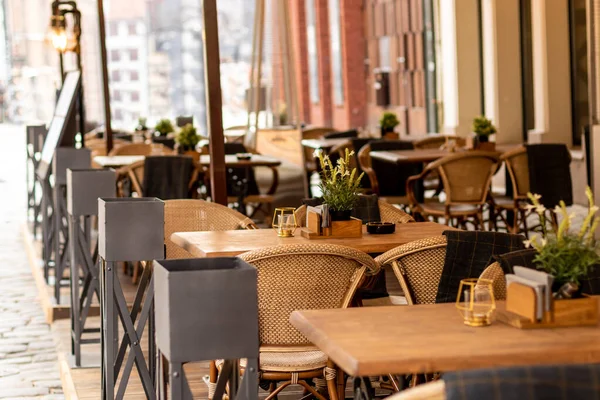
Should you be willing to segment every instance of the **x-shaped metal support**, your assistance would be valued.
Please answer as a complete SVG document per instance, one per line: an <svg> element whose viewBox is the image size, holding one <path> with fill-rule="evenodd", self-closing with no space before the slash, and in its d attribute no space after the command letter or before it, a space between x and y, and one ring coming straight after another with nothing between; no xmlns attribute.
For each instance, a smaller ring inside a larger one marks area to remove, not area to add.
<svg viewBox="0 0 600 400"><path fill-rule="evenodd" d="M152 262L146 262L131 310L129 311L122 288L116 273L116 262L107 262L101 258L101 271L100 275L102 323L102 399L123 399L125 394L133 366L135 365L147 398L152 400L156 398L154 383L152 378L155 364L155 352L153 318L153 303L154 297L152 267ZM148 366L141 349L141 340L146 326L148 322L149 364ZM124 330L123 340L119 344L117 323L119 319ZM129 352L124 366L123 362L128 348ZM120 373L121 378L117 389L116 383Z"/></svg>
<svg viewBox="0 0 600 400"><path fill-rule="evenodd" d="M99 329L86 329L85 326L94 297L100 299L99 293L98 258L98 243L95 244L93 254L92 250L90 228L91 223L90 216L77 217L69 214L70 260L71 282L71 328L72 354L75 358L75 366L81 366L81 344L100 343L100 338L86 339L82 338L83 333L99 332ZM82 277L82 286L80 289L80 273Z"/></svg>
<svg viewBox="0 0 600 400"><path fill-rule="evenodd" d="M69 240L68 219L66 197L66 185L56 185L54 189L54 203L55 239L54 243L55 251L55 278L54 291L56 303L60 305L60 291L64 274L69 265Z"/></svg>
<svg viewBox="0 0 600 400"><path fill-rule="evenodd" d="M353 381L354 387L353 389L354 393L354 400L371 400L375 398L375 392L373 388L369 377L355 377Z"/></svg>
<svg viewBox="0 0 600 400"><path fill-rule="evenodd" d="M42 225L42 235L43 239L42 256L44 264L44 277L47 283L49 279L49 270L55 266L54 255L55 247L54 242L56 237L55 233L54 212L54 198L53 189L48 178L45 178L42 183Z"/></svg>

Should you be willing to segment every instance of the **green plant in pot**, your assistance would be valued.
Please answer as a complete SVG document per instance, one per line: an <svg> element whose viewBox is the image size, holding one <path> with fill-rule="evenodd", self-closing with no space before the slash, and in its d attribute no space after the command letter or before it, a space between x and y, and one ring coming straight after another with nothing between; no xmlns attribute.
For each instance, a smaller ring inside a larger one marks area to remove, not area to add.
<svg viewBox="0 0 600 400"><path fill-rule="evenodd" d="M183 152L190 151L194 151L196 147L200 140L200 138L197 134L196 128L191 124L187 124L183 127L182 127L178 134L176 135L175 140L178 146L178 151Z"/></svg>
<svg viewBox="0 0 600 400"><path fill-rule="evenodd" d="M358 199L361 180L364 174L357 175L357 168L350 168L350 164L355 152L346 149L344 157L339 159L334 167L329 157L320 150L315 151L315 157L319 158L321 169L321 180L320 187L322 194L324 204L328 205L331 216L333 220L348 220Z"/></svg>
<svg viewBox="0 0 600 400"><path fill-rule="evenodd" d="M147 131L148 129L147 124L146 126L147 120L148 119L144 117L140 117L139 119L138 117L138 124L135 129L135 131Z"/></svg>
<svg viewBox="0 0 600 400"><path fill-rule="evenodd" d="M171 120L165 118L158 121L158 122L155 126L155 134L159 134L156 136L166 136L169 134L174 132L174 128L172 123Z"/></svg>
<svg viewBox="0 0 600 400"><path fill-rule="evenodd" d="M393 133L395 129L400 123L398 119L396 114L392 112L384 112L380 120L381 133L382 137L389 133Z"/></svg>
<svg viewBox="0 0 600 400"><path fill-rule="evenodd" d="M553 292L568 290L576 297L581 293L580 281L587 276L600 262L600 247L595 238L595 232L600 221L596 214L599 209L594 203L592 190L588 187L585 192L588 199L588 213L578 233L570 232L571 222L575 214L569 214L563 201L552 211L562 220L557 228L548 229L546 225L546 209L540 202L541 196L534 194L528 194L531 204L528 208L535 211L539 216L542 231L542 235L533 235L525 244L536 249L538 253L534 259L537 268L554 276Z"/></svg>
<svg viewBox="0 0 600 400"><path fill-rule="evenodd" d="M472 128L478 142L483 143L489 142L489 137L497 132L496 128L493 124L492 121L484 116L481 116L474 118Z"/></svg>

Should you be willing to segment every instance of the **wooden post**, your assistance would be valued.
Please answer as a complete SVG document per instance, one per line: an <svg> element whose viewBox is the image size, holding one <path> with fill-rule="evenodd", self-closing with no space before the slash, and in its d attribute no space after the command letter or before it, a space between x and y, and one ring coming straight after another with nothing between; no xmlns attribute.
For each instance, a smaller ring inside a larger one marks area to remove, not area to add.
<svg viewBox="0 0 600 400"><path fill-rule="evenodd" d="M104 15L103 0L97 0L98 15L99 23L99 33L102 74L104 108L105 120L105 131L104 133L106 141L106 152L107 154L112 150L113 144L111 121L110 96L109 87L109 80L107 62L108 64L105 38L106 40L105 20Z"/></svg>
<svg viewBox="0 0 600 400"><path fill-rule="evenodd" d="M211 189L213 201L227 206L226 177L222 115L222 100L220 80L220 59L217 12L216 0L203 0L203 13L205 78L207 112L207 124L210 140L209 148L210 158L210 171Z"/></svg>

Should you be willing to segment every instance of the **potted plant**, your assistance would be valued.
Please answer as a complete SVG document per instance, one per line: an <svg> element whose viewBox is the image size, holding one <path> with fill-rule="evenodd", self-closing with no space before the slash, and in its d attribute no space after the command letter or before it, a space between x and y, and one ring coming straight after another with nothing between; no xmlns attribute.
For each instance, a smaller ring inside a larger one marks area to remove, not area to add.
<svg viewBox="0 0 600 400"><path fill-rule="evenodd" d="M135 128L135 130L134 141L136 141L135 139L138 138L138 140L142 142L145 140L150 140L149 133L151 134L146 124L147 120L145 117L139 117L138 120L138 124Z"/></svg>
<svg viewBox="0 0 600 400"><path fill-rule="evenodd" d="M400 123L398 119L396 114L392 112L384 112L380 120L381 134L382 138L386 138L386 136L395 136L396 139L398 135L394 133L395 127L399 125Z"/></svg>
<svg viewBox="0 0 600 400"><path fill-rule="evenodd" d="M546 272L554 277L554 282L552 290L555 294L567 290L574 298L581 295L580 280L588 275L596 265L600 263L600 247L595 238L595 232L600 221L596 214L599 208L594 204L593 194L589 186L585 191L588 199L588 213L578 233L574 234L569 231L573 214L569 214L563 201L552 211L562 218L558 227L547 230L545 214L547 210L540 202L541 196L534 194L528 194L531 203L528 208L535 211L540 217L542 236L533 235L530 240L525 242L526 246L535 248L538 253L534 258L537 268Z"/></svg>
<svg viewBox="0 0 600 400"><path fill-rule="evenodd" d="M333 221L349 220L353 209L358 199L361 180L364 174L362 172L358 177L356 168L350 168L351 159L354 155L354 151L350 151L346 149L344 157L339 159L335 167L332 163L329 157L319 150L315 151L315 157L319 158L322 171L320 187L324 203L328 205L331 217Z"/></svg>
<svg viewBox="0 0 600 400"><path fill-rule="evenodd" d="M158 122L155 126L155 135L158 136L166 136L169 134L174 132L174 128L172 122L168 119L165 118L158 121Z"/></svg>
<svg viewBox="0 0 600 400"><path fill-rule="evenodd" d="M490 136L497 132L496 128L493 124L492 121L484 116L481 116L474 118L472 127L474 135L474 144L473 148L477 149L486 150L495 150L495 145L492 143L488 145Z"/></svg>

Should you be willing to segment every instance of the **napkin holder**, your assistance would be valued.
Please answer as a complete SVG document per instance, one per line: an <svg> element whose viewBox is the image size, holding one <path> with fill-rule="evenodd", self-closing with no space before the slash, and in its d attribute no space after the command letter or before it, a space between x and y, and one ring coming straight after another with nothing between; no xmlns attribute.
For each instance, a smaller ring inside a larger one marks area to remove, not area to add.
<svg viewBox="0 0 600 400"><path fill-rule="evenodd" d="M306 238L311 240L315 239L348 238L358 238L362 237L362 221L358 219L351 217L350 220L342 221L332 221L329 227L324 228L321 226L322 218L319 214L308 210L307 217L307 227L301 229L301 235Z"/></svg>
<svg viewBox="0 0 600 400"><path fill-rule="evenodd" d="M584 295L580 298L572 299L551 299L550 304L549 311L544 311L542 320L537 320L536 315L537 303L538 299L533 288L522 284L513 282L507 287L506 308L497 311L498 320L517 328L522 329L530 329L553 328L577 326L595 326L598 322L598 298Z"/></svg>

